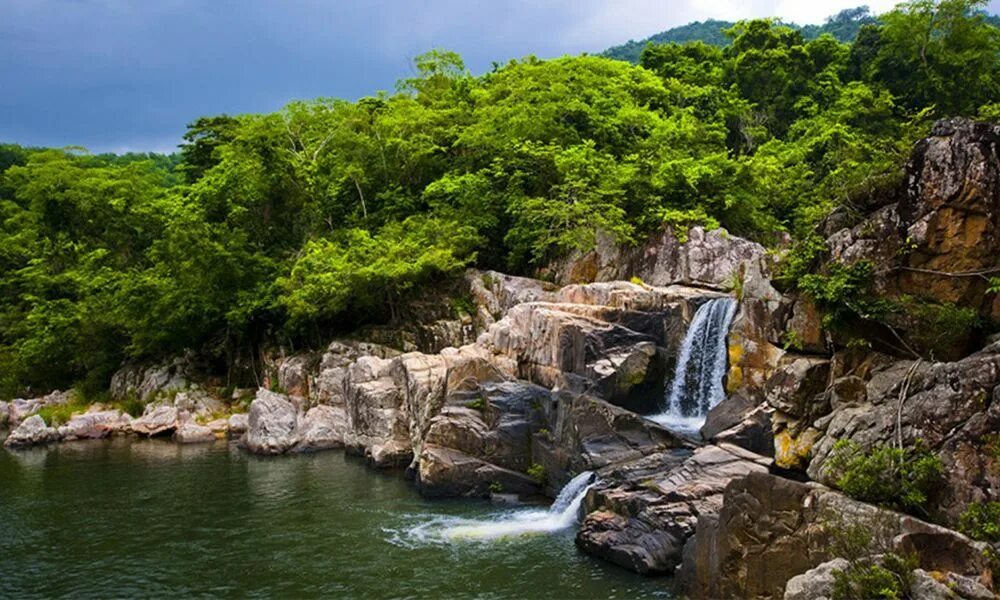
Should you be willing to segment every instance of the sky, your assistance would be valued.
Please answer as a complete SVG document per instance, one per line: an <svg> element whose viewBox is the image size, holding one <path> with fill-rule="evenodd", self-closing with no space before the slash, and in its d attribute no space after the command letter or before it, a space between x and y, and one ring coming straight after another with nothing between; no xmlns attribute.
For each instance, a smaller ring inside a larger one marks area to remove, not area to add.
<svg viewBox="0 0 1000 600"><path fill-rule="evenodd" d="M443 48L460 52L472 73L488 71L492 63L533 54L542 58L597 51L696 20L774 16L801 24L818 23L842 9L867 3L876 14L892 8L893 0L313 0L0 0L0 142L50 146L80 145L95 152L174 151L187 123L203 115L274 111L291 100L324 97L357 98L393 88L396 80L412 75L411 59L427 49ZM1000 0L991 0L988 11L1000 13Z"/></svg>

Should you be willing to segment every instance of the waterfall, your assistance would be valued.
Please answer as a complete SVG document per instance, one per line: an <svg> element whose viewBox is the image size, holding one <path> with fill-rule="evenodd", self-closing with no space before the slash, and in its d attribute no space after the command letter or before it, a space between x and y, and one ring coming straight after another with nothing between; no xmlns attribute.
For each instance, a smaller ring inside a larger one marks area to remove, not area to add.
<svg viewBox="0 0 1000 600"><path fill-rule="evenodd" d="M737 302L731 298L717 298L705 302L696 312L682 344L672 383L666 395L665 410L650 419L669 428L693 434L700 428L708 411L725 397L723 378L727 365L727 335L737 308Z"/></svg>
<svg viewBox="0 0 1000 600"><path fill-rule="evenodd" d="M445 543L470 540L489 540L533 534L557 532L571 527L578 521L580 508L587 492L596 483L593 472L586 471L576 476L564 486L551 506L546 510L531 509L509 512L493 520L480 520L449 517L431 520L411 529L408 537L424 543L430 542Z"/></svg>

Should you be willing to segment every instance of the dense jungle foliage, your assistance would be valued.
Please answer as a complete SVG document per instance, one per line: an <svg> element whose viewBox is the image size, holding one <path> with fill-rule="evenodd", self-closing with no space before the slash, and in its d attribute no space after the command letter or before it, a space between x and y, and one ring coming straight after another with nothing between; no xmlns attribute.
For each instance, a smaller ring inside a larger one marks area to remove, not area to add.
<svg viewBox="0 0 1000 600"><path fill-rule="evenodd" d="M566 252L591 246L599 229L628 244L659 228L703 222L768 243L780 234L805 232L830 209L892 182L914 140L926 134L931 119L947 115L1000 115L1000 33L979 12L985 4L969 0L915 0L861 27L852 44L824 35L808 40L802 32L765 19L738 23L728 29L725 48L698 42L649 46L638 65L597 56L515 60L473 77L455 53L435 50L416 58L416 77L399 82L397 90L352 102L333 99L293 102L277 113L205 117L191 123L179 155L92 155L81 150L0 146L0 388L5 395L65 386L103 387L122 360L155 358L193 349L229 367L252 355L264 340L308 343L361 324L388 319L415 288L474 265L525 273Z"/></svg>

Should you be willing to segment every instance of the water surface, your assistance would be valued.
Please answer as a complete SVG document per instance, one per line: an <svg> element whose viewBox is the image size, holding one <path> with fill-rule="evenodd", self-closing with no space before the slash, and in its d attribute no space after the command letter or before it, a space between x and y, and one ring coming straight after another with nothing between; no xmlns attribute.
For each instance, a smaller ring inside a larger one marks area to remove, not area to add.
<svg viewBox="0 0 1000 600"><path fill-rule="evenodd" d="M670 598L668 578L643 578L576 551L572 531L472 541L438 534L457 523L504 520L517 517L481 501L433 501L422 499L400 475L375 471L340 452L273 458L253 457L225 443L183 447L167 441L117 441L77 442L17 452L0 451L0 598L61 597L300 597L333 596L363 598Z"/></svg>

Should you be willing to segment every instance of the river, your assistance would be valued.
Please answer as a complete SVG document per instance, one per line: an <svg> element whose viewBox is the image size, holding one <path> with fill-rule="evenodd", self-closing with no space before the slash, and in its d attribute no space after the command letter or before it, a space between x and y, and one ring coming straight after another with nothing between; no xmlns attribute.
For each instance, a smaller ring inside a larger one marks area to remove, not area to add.
<svg viewBox="0 0 1000 600"><path fill-rule="evenodd" d="M329 596L360 598L671 598L669 578L643 578L578 552L573 543L573 530L485 539L446 535L448 531L473 529L469 524L524 520L534 508L502 509L478 500L424 500L400 474L380 472L339 451L273 458L254 457L226 443L186 446L158 440L139 441L120 438L108 441L76 442L15 452L0 451L0 598L63 597L306 597Z"/></svg>

